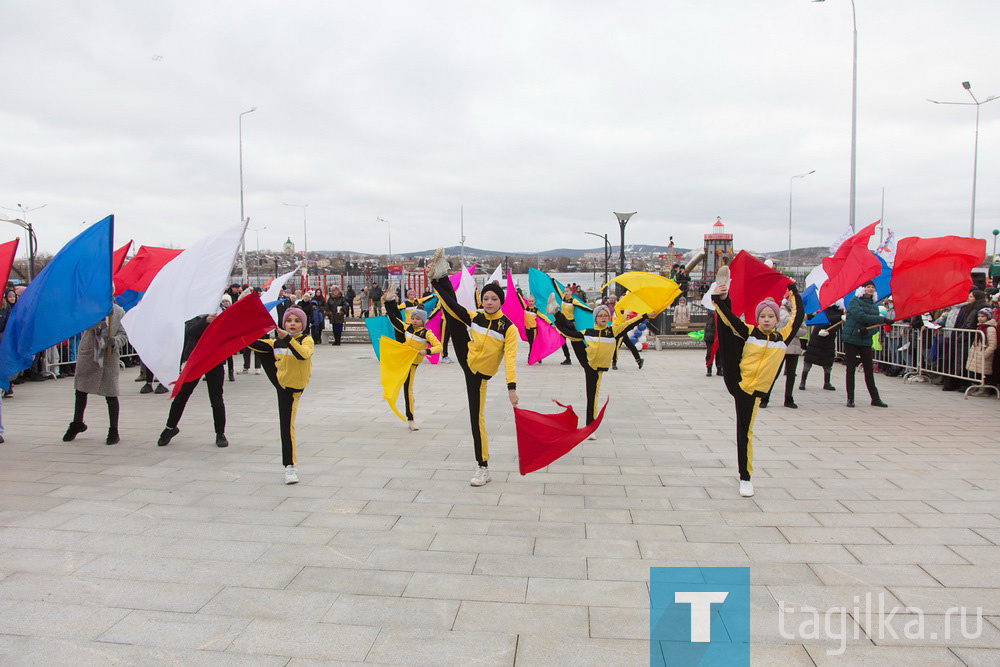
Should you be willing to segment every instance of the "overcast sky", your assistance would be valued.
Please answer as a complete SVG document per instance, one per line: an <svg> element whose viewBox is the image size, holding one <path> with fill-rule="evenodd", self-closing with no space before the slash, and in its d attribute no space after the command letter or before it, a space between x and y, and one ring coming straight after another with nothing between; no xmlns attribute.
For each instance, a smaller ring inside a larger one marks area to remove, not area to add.
<svg viewBox="0 0 1000 667"><path fill-rule="evenodd" d="M114 212L117 242L184 247L210 230L239 222L239 116L243 115L244 206L263 248L278 248L288 235L302 248L302 210L282 203L308 204L308 248L386 252L389 219L394 253L459 243L462 205L468 246L515 252L596 245L583 231L619 234L613 211L639 211L627 228L627 242L695 246L719 215L739 247L766 251L787 248L790 177L813 170L817 173L794 181L793 246L826 245L848 226L852 32L851 0L702 0L639 2L544 1L462 2L46 1L0 2L0 92L0 207L47 207L28 213L43 251L55 251L88 223ZM859 32L857 226L879 219L884 187L886 224L900 236L968 235L976 107L934 105L925 100L972 101L960 84L968 79L980 100L1000 93L1000 3L995 0L856 0ZM999 100L981 107L976 233L983 238L1000 226L1000 106ZM4 224L0 241L14 238L18 229Z"/></svg>

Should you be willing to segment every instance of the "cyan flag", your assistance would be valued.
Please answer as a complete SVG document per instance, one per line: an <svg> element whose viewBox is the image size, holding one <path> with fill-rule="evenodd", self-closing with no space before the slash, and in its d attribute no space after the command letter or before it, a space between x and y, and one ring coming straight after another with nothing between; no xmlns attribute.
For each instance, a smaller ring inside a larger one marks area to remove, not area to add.
<svg viewBox="0 0 1000 667"><path fill-rule="evenodd" d="M114 217L109 216L84 231L64 246L23 292L9 318L0 347L0 388L9 389L10 377L30 366L34 354L66 340L95 324L111 312L113 291L112 266Z"/></svg>
<svg viewBox="0 0 1000 667"><path fill-rule="evenodd" d="M558 302L562 305L562 294L565 288L563 284L551 277L546 273L532 267L529 270L529 290L536 301L536 307L541 314L546 312L549 295L555 293ZM593 312L575 306L574 313L574 324L579 331L594 327Z"/></svg>
<svg viewBox="0 0 1000 667"><path fill-rule="evenodd" d="M384 336L395 340L394 333L394 329L388 317L386 316L369 317L364 319L376 356L380 360L380 339Z"/></svg>

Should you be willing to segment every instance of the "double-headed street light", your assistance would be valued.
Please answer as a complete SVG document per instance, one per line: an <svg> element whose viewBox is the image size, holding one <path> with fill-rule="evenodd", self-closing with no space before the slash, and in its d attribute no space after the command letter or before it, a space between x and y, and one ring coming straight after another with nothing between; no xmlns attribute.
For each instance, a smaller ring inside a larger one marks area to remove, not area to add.
<svg viewBox="0 0 1000 667"><path fill-rule="evenodd" d="M806 173L795 175L790 178L789 193L789 222L788 245L787 267L791 269L792 233L792 184L796 178L803 178L816 172L813 170Z"/></svg>
<svg viewBox="0 0 1000 667"><path fill-rule="evenodd" d="M607 298L607 289L606 284L609 279L609 275L608 271L609 267L609 260L611 252L611 246L606 233L602 235L591 232L583 232L586 234L595 236L599 238L603 239L605 245L604 250L604 287L602 287L602 298Z"/></svg>
<svg viewBox="0 0 1000 667"><path fill-rule="evenodd" d="M28 239L28 254L29 258L28 267L28 281L33 280L35 272L35 255L37 251L37 240L31 224L26 221L27 213L44 208L47 204L31 208L25 207L18 202L16 209L1 207L7 210L21 213L21 218L6 221L19 226L27 231Z"/></svg>
<svg viewBox="0 0 1000 667"><path fill-rule="evenodd" d="M245 215L244 202L243 161L242 136L242 120L244 115L254 112L258 108L255 106L239 114L239 166L240 188L241 223L247 225L247 219ZM242 284L247 284L247 261L245 243L245 229L241 242L242 270Z"/></svg>
<svg viewBox="0 0 1000 667"><path fill-rule="evenodd" d="M974 237L976 205L977 168L978 164L978 140L979 126L980 106L996 99L1000 96L995 95L987 98L982 101L978 100L971 90L971 85L968 80L962 83L964 90L968 91L974 102L942 102L928 99L931 103L938 104L972 106L976 106L976 119L973 174L972 197L970 228L969 236Z"/></svg>
<svg viewBox="0 0 1000 667"><path fill-rule="evenodd" d="M625 274L625 256L624 252L625 242L625 228L630 218L636 214L636 212L626 213L622 213L614 212L620 226L620 274Z"/></svg>

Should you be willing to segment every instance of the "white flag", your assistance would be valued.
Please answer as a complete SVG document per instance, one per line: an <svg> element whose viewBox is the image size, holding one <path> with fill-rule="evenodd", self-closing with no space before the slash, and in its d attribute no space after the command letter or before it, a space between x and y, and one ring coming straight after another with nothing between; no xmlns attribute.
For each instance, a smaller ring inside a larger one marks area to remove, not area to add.
<svg viewBox="0 0 1000 667"><path fill-rule="evenodd" d="M501 263L491 275L486 282L486 285L495 281L502 284L503 277L502 270L502 265Z"/></svg>
<svg viewBox="0 0 1000 667"><path fill-rule="evenodd" d="M142 360L164 386L171 386L179 377L180 361L184 346L185 322L194 317L217 312L222 294L229 282L232 268L246 225L242 223L205 237L189 247L163 267L151 282L139 304L126 313L122 321L130 342L134 346Z"/></svg>
<svg viewBox="0 0 1000 667"><path fill-rule="evenodd" d="M461 270L459 285L456 291L456 297L459 304L468 309L475 311L478 307L475 296L476 285L475 280L468 269L463 266Z"/></svg>
<svg viewBox="0 0 1000 667"><path fill-rule="evenodd" d="M291 271L274 279L267 290L261 294L261 301L266 305L279 300L279 294L282 288L287 282L297 272L298 266ZM274 305L269 312L273 320L278 324L277 317L277 304Z"/></svg>

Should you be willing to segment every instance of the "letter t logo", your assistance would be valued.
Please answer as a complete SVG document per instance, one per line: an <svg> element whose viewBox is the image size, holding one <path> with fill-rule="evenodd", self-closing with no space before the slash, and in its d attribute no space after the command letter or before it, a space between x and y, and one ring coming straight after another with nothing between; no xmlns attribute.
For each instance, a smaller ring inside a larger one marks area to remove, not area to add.
<svg viewBox="0 0 1000 667"><path fill-rule="evenodd" d="M675 593L675 603L687 603L691 605L691 642L710 642L711 632L711 603L723 603L728 596L728 592L708 592L680 591Z"/></svg>

